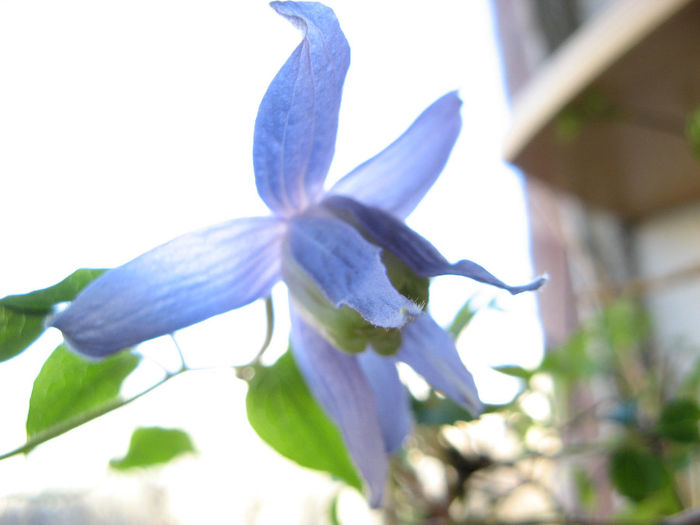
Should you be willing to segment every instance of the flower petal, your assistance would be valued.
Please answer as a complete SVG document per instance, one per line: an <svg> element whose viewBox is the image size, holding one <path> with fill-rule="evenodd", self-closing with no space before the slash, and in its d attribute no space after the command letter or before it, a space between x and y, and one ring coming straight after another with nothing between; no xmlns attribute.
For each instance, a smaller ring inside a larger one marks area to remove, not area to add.
<svg viewBox="0 0 700 525"><path fill-rule="evenodd" d="M401 137L377 155L359 166L339 181L331 188L330 193L348 196L365 204L378 207L400 218L408 216L433 184L444 167L461 128L460 106L461 102L456 92L450 92L436 101L422 113Z"/></svg>
<svg viewBox="0 0 700 525"><path fill-rule="evenodd" d="M151 338L163 335L266 296L279 277L280 243L285 227L284 222L275 218L252 218L233 221L179 237L101 276L82 291L69 307L52 321L52 325L60 329L71 347L88 356L99 358Z"/></svg>
<svg viewBox="0 0 700 525"><path fill-rule="evenodd" d="M304 39L282 67L270 85L261 103L255 125L253 157L257 188L261 197L272 210L282 215L288 215L303 208L319 197L334 151L342 87L349 63L349 47L332 10L318 3L272 2L271 6L303 31Z"/></svg>
<svg viewBox="0 0 700 525"><path fill-rule="evenodd" d="M292 293L300 269L317 285L336 308L346 305L355 310L367 321L375 326L398 328L421 313L421 309L397 291L390 282L380 256L380 248L369 243L350 225L332 216L301 215L290 219L287 237L288 256L283 257L283 273Z"/></svg>
<svg viewBox="0 0 700 525"><path fill-rule="evenodd" d="M477 415L484 409L479 397L472 376L465 367L459 356L452 337L439 326L428 314L425 314L406 326L402 331L402 344L395 357L399 360L405 362L428 381L434 388L469 410L473 415Z"/></svg>
<svg viewBox="0 0 700 525"><path fill-rule="evenodd" d="M393 358L381 356L369 349L357 356L358 361L367 380L375 395L377 402L377 411L383 437L387 452L392 453L400 449L404 440L411 431L412 421L408 397L404 386L401 382Z"/></svg>
<svg viewBox="0 0 700 525"><path fill-rule="evenodd" d="M381 505L388 467L384 444L377 416L376 399L355 357L337 350L296 315L292 306L292 328L291 335L292 349L296 362L312 393L331 418L339 427L350 455L368 487L370 503L374 508Z"/></svg>
<svg viewBox="0 0 700 525"><path fill-rule="evenodd" d="M542 286L547 281L546 277L541 277L527 284L519 286L507 285L475 262L464 260L451 264L429 242L393 216L377 208L370 207L348 198L339 196L332 196L324 199L324 205L335 213L347 219L358 227L360 231L369 235L375 242L401 259L419 277L431 277L441 275L460 275L507 290L512 294L535 290Z"/></svg>

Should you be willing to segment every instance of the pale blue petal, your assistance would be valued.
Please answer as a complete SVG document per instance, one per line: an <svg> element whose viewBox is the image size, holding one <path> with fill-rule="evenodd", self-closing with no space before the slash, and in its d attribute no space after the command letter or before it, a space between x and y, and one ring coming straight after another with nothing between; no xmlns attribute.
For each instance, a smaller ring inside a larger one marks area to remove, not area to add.
<svg viewBox="0 0 700 525"><path fill-rule="evenodd" d="M338 425L349 453L368 488L370 504L375 508L381 505L388 467L386 452L377 416L376 399L359 365L355 356L341 352L333 347L298 316L292 307L291 347L297 364L311 391L332 420Z"/></svg>
<svg viewBox="0 0 700 525"><path fill-rule="evenodd" d="M421 309L398 292L390 282L380 256L381 249L365 240L353 227L335 217L319 215L300 215L292 218L289 223L283 268L291 293L296 293L292 283L299 279L287 278L287 272L304 272L326 296L337 309L345 305L355 310L367 321L376 326L395 328L400 327L421 313Z"/></svg>
<svg viewBox="0 0 700 525"><path fill-rule="evenodd" d="M461 128L460 106L462 102L454 91L440 98L424 111L402 136L380 153L359 166L339 181L331 188L330 193L348 196L370 206L375 206L402 218L408 216L431 187L444 167Z"/></svg>
<svg viewBox="0 0 700 525"><path fill-rule="evenodd" d="M479 398L472 376L462 362L459 356L452 337L438 325L427 313L402 329L402 344L395 357L407 364L428 381L431 386L462 406L474 415L478 415L484 408Z"/></svg>
<svg viewBox="0 0 700 525"><path fill-rule="evenodd" d="M380 209L369 207L346 197L332 196L324 199L324 205L340 216L350 221L375 242L401 259L413 272L422 277L431 277L441 275L460 275L507 290L512 294L535 290L542 286L546 280L544 276L526 284L518 286L507 285L475 262L463 260L453 264L448 262L428 241L409 228L401 221Z"/></svg>
<svg viewBox="0 0 700 525"><path fill-rule="evenodd" d="M169 333L212 316L244 305L269 294L271 287L279 279L280 243L286 225L281 220L273 218L252 218L233 221L179 237L96 279L61 313L53 320L52 325L60 329L71 347L90 357L104 357L126 347Z"/></svg>
<svg viewBox="0 0 700 525"><path fill-rule="evenodd" d="M412 419L409 402L406 390L399 378L395 362L393 358L379 355L373 351L368 350L356 356L368 382L374 393L377 401L377 410L383 438L388 453L394 453L400 449L405 438L410 434L412 426Z"/></svg>
<svg viewBox="0 0 700 525"><path fill-rule="evenodd" d="M303 208L318 198L334 152L342 87L349 64L349 47L332 10L318 3L273 2L271 6L303 31L304 39L280 70L270 85L261 103L255 125L253 158L257 188L261 197L272 210L282 215L288 215Z"/></svg>

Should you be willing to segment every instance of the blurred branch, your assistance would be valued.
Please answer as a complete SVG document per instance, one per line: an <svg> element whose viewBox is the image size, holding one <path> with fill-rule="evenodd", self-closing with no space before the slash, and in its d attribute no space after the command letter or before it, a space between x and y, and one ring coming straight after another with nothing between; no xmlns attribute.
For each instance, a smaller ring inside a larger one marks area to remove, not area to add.
<svg viewBox="0 0 700 525"><path fill-rule="evenodd" d="M604 286L595 288L582 292L580 296L594 296L603 300L610 300L622 296L630 296L634 297L642 295L656 288L668 286L692 279L700 277L700 263L681 270L656 277L646 278L632 279L618 286Z"/></svg>
<svg viewBox="0 0 700 525"><path fill-rule="evenodd" d="M696 507L684 511L669 517L661 521L661 525L694 525L700 523L700 507Z"/></svg>

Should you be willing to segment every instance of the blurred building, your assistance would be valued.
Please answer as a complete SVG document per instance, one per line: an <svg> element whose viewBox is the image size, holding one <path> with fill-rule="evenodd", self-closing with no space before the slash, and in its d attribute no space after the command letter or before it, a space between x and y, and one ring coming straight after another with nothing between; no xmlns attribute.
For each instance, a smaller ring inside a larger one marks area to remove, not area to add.
<svg viewBox="0 0 700 525"><path fill-rule="evenodd" d="M547 345L550 351L565 341L581 322L612 298L624 296L639 300L651 317L653 343L644 357L667 366L668 391L671 396L679 377L697 363L700 346L700 99L700 0L492 0L505 75L512 108L512 127L504 145L504 158L524 171L531 219L533 252L537 271L550 273L551 282L538 294ZM577 392L569 402L573 410L605 395L591 389ZM605 475L596 478L603 515L613 507ZM591 472L605 470L587 465ZM694 131L690 127L695 113Z"/></svg>
<svg viewBox="0 0 700 525"><path fill-rule="evenodd" d="M700 105L700 2L696 0L493 0L505 74L513 111L512 127L504 148L504 156L526 173L537 270L549 272L553 278L541 295L541 308L549 347L555 346L567 337L590 308L621 292L641 297L653 319L655 340L659 348L673 348L674 360L686 367L696 360L700 343L700 170L700 158L687 137L690 116Z"/></svg>

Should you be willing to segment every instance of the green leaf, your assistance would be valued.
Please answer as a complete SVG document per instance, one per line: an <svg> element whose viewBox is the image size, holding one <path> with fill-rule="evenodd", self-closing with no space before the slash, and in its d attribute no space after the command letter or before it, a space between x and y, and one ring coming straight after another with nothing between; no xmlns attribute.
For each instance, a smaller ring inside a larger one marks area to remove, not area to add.
<svg viewBox="0 0 700 525"><path fill-rule="evenodd" d="M609 468L610 478L617 491L635 501L640 501L662 488L667 481L667 477L662 460L658 457L631 445L622 445L611 453Z"/></svg>
<svg viewBox="0 0 700 525"><path fill-rule="evenodd" d="M13 357L20 353L38 338L44 331L44 321L45 315L21 312L0 305L0 362L4 361Z"/></svg>
<svg viewBox="0 0 700 525"><path fill-rule="evenodd" d="M411 405L415 421L420 424L431 426L440 425L452 425L458 421L470 421L475 418L467 411L449 399L437 396L433 391L426 401L421 401L412 398Z"/></svg>
<svg viewBox="0 0 700 525"><path fill-rule="evenodd" d="M452 336L455 341L468 325L477 313L477 310L472 307L472 299L469 299L462 307L456 315L449 327L448 331Z"/></svg>
<svg viewBox="0 0 700 525"><path fill-rule="evenodd" d="M107 270L101 269L79 269L57 284L47 288L21 295L13 295L0 299L0 305L17 310L27 312L48 313L55 304L73 300L84 287L97 277Z"/></svg>
<svg viewBox="0 0 700 525"><path fill-rule="evenodd" d="M140 360L139 356L126 352L121 352L100 362L91 362L71 352L63 345L59 345L49 357L42 367L34 383L30 399L30 403L26 426L27 433L30 437L100 407L117 398L122 382L136 367Z"/></svg>
<svg viewBox="0 0 700 525"><path fill-rule="evenodd" d="M351 461L338 429L313 398L296 366L291 353L287 351L274 365L268 367L256 366L254 376L250 381L246 401L247 413L250 424L259 436L279 453L305 467L327 472L343 480L360 491L362 483Z"/></svg>
<svg viewBox="0 0 700 525"><path fill-rule="evenodd" d="M657 431L664 437L682 443L693 443L700 442L700 433L699 429L700 417L700 408L694 400L690 399L675 399L668 402L662 409L657 425Z"/></svg>
<svg viewBox="0 0 700 525"><path fill-rule="evenodd" d="M56 285L40 290L21 295L11 295L0 299L0 362L10 359L24 350L40 336L45 329L45 319L51 312L54 305L61 302L71 301L87 284L106 270L100 269L80 269Z"/></svg>
<svg viewBox="0 0 700 525"><path fill-rule="evenodd" d="M188 434L182 430L156 427L142 427L134 430L132 435L127 453L123 458L110 460L110 466L117 470L126 470L136 468L143 468L166 463L183 454L196 452L193 444Z"/></svg>
<svg viewBox="0 0 700 525"><path fill-rule="evenodd" d="M499 372L509 376L518 378L523 379L527 381L533 376L535 372L531 371L519 366L513 365L502 365L500 366L493 367L493 369Z"/></svg>

